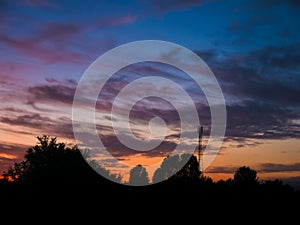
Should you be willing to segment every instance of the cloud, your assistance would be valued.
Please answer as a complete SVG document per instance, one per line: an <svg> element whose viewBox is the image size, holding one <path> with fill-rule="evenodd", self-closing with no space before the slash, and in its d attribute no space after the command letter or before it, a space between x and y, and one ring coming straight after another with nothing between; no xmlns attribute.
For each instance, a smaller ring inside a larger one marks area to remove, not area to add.
<svg viewBox="0 0 300 225"><path fill-rule="evenodd" d="M50 122L50 118L48 117L43 117L36 113L36 114L25 115L19 116L15 118L7 117L2 117L0 118L0 122L8 124L15 126L21 126L33 128L40 128L45 124Z"/></svg>
<svg viewBox="0 0 300 225"><path fill-rule="evenodd" d="M47 64L59 63L63 62L68 63L83 63L88 61L88 56L79 52L71 51L64 48L63 42L57 42L60 44L54 45L45 45L39 38L35 37L28 39L24 39L23 37L17 38L13 38L3 34L0 34L0 42L13 49L25 55L35 59L43 62Z"/></svg>
<svg viewBox="0 0 300 225"><path fill-rule="evenodd" d="M177 144L174 140L175 138L179 139L179 135L173 134L165 137L163 141L155 148L148 151L139 151L128 147L121 142L119 140L115 134L114 129L110 126L105 125L101 124L97 124L96 127L100 138L102 142L105 147L114 157L123 159L124 157L138 155L136 154L146 157L164 157L171 153L175 149ZM84 143L97 151L98 143L94 143L93 139L88 137L88 133L85 132L79 135L82 135L88 143ZM123 136L126 140L126 134L122 133Z"/></svg>
<svg viewBox="0 0 300 225"><path fill-rule="evenodd" d="M299 125L290 123L290 120L293 119L299 118L298 112L291 109L287 109L283 107L276 105L269 104L261 102L249 101L244 101L242 104L238 105L227 106L228 118L226 133L226 137L241 137L245 138L268 139L276 139L291 138L295 138L299 137Z"/></svg>
<svg viewBox="0 0 300 225"><path fill-rule="evenodd" d="M74 140L73 126L71 118L65 117L59 117L59 118L53 121L52 122L52 126L49 127L48 130L49 128L48 134L53 136L64 137ZM47 133L47 128L46 131Z"/></svg>
<svg viewBox="0 0 300 225"><path fill-rule="evenodd" d="M270 173L285 172L289 173L294 172L299 172L300 170L300 163L283 164L279 163L261 163L258 168L258 173ZM291 177L286 177L278 178L281 180L286 184L288 184L292 186L295 190L300 190L300 176L289 176Z"/></svg>
<svg viewBox="0 0 300 225"><path fill-rule="evenodd" d="M23 113L26 111L24 110L19 108L11 107L5 107L1 109L1 110L12 113Z"/></svg>
<svg viewBox="0 0 300 225"><path fill-rule="evenodd" d="M28 148L28 146L24 145L17 144L5 142L6 141L1 141L0 144L0 150L1 154L14 155L11 157L4 157L4 155L1 155L5 158L20 158L20 155L22 156L21 159L22 158L24 153L24 149Z"/></svg>
<svg viewBox="0 0 300 225"><path fill-rule="evenodd" d="M258 168L257 171L259 173L264 173L283 172L299 172L300 170L300 163L287 164L271 163L262 163L256 168ZM227 165L229 166L216 166L208 167L207 171L205 172L210 173L223 173L234 174L234 172L239 168L231 166Z"/></svg>
<svg viewBox="0 0 300 225"><path fill-rule="evenodd" d="M292 69L297 68L298 64L277 63L273 56L269 53L270 49L274 52L273 48L265 48L250 53L242 57L221 56L215 51L207 51L201 54L211 63L218 62L215 64L218 76L230 103L227 105L228 119L226 135L226 140L232 141L235 137L236 147L243 147L246 145L256 145L260 143L257 139L272 139L295 138L299 137L299 124L290 122L299 120L299 114L295 105L296 99L290 98L288 102L279 99L276 95L276 91L271 88L277 85L285 85L285 83L291 83L292 87L291 89L287 88L282 96L297 95L297 90L292 89L296 85L287 80L275 70L275 79L271 79L266 75L268 71L272 72L277 67L283 71L287 66ZM141 64L122 72L117 73L107 84L100 94L102 100L97 102L97 110L104 112L110 112L113 100L122 88L135 79L144 75L156 74L174 80L179 83L183 83L187 78L167 70L163 70L164 66L158 65L158 67L148 64ZM40 102L48 104L59 103L70 105L72 104L75 91L76 82L72 80L63 82L57 80L52 78L47 78L47 84L29 87L28 91L30 95L28 99L28 103L35 105ZM131 112L131 119L137 125L146 125L153 117L157 116L165 119L168 124L174 127L178 127L179 123L178 113L172 107L166 106L156 98L147 98L135 105ZM210 111L209 107L201 102L195 102L200 116L200 122L210 129ZM290 47L277 49L283 58L296 59L297 53L289 53ZM258 86L262 91L266 81L270 81L270 92L275 93L267 95L258 91ZM107 142L112 141L118 150L122 147L111 137L105 137ZM236 96L239 100L230 102L231 96ZM28 117L18 117L17 121L23 119L28 120ZM187 85L187 89L191 93L191 86ZM139 136L143 130L137 130ZM225 65L221 65L221 59L224 64ZM5 122L12 122L9 119ZM257 64L261 66L253 67ZM249 140L254 138L256 141Z"/></svg>
<svg viewBox="0 0 300 225"><path fill-rule="evenodd" d="M45 22L41 28L35 33L35 35L34 39L40 42L49 41L53 42L56 45L61 45L65 44L65 42L70 41L70 39L74 38L80 34L82 28L78 25L74 23L70 23L66 22L62 23L56 22ZM64 42L63 44L60 44L60 42Z"/></svg>
<svg viewBox="0 0 300 225"><path fill-rule="evenodd" d="M250 147L256 146L264 143L260 140L255 138L249 137L235 137L228 135L224 138L224 144L222 148L222 149L233 148L240 148L247 147L252 146ZM221 154L220 152L219 154Z"/></svg>
<svg viewBox="0 0 300 225"><path fill-rule="evenodd" d="M11 159L15 159L18 157L12 154L2 153L0 151L0 158Z"/></svg>
<svg viewBox="0 0 300 225"><path fill-rule="evenodd" d="M242 56L234 56L211 50L195 52L205 59L211 66L219 80L226 97L228 118L227 123L226 140L232 141L234 137L235 147L241 147L260 144L259 140L266 139L276 139L295 138L299 137L299 124L290 122L299 119L299 109L297 108L300 92L297 86L297 77L292 73L300 66L296 63L298 58L298 52L291 52L295 45L279 47L271 46L254 51ZM189 94L194 94L199 100L199 96L204 94L191 83L187 82L188 78L181 72L161 64L141 63L125 69L118 72L102 91L103 99L102 106L109 112L115 97L123 87L136 79L144 76L157 75L171 80L179 84L184 83L186 89ZM180 122L177 111L167 103L157 98L147 98L137 103L131 111L130 117L132 122L137 125L147 125L151 118L157 116L163 118L167 123L173 127L178 127ZM206 128L210 129L210 108L205 101L195 101L199 116L200 121ZM285 76L290 73L290 78ZM141 136L140 131L137 131L139 136ZM138 90L134 90L135 95ZM101 105L97 108L101 109ZM281 62L278 61L280 57Z"/></svg>
<svg viewBox="0 0 300 225"><path fill-rule="evenodd" d="M110 16L99 14L89 17L81 13L90 10L92 4L94 9L105 10L104 5L92 3L91 5L87 4L79 5L66 5L66 2L62 2L60 7L56 2L44 0L22 0L21 4L31 8L32 13L26 13L28 10L18 12L18 16L15 20L14 9L20 3L12 3L5 1L1 1L0 14L0 27L3 27L3 31L0 36L0 44L6 52L19 58L22 56L26 58L26 62L40 62L46 64L63 63L82 64L86 65L91 62L91 54L95 54L99 55L99 51L103 52L115 46L116 43L110 38L100 37L95 29L114 27L132 23L137 20L137 16L118 12L114 13ZM50 16L57 18L54 20L46 19ZM73 17L73 13L78 12L78 17ZM20 29L20 27L27 27L27 29ZM97 38L93 35L91 33L96 34ZM54 7L58 11L53 11ZM111 7L115 7L114 3Z"/></svg>
<svg viewBox="0 0 300 225"><path fill-rule="evenodd" d="M253 51L246 55L241 56L227 57L220 59L216 57L213 59L212 57L208 58L208 64L210 64L213 70L220 81L224 91L231 96L237 96L241 99L246 98L257 101L261 101L289 106L299 105L300 91L296 84L300 82L299 76L297 76L297 72L300 68L298 62L300 59L300 51L298 51L297 44L279 47L271 46L266 47L259 50Z"/></svg>
<svg viewBox="0 0 300 225"><path fill-rule="evenodd" d="M0 155L0 178L2 174L7 171L8 168L14 165L15 161L14 159L10 159L5 157L1 157Z"/></svg>
<svg viewBox="0 0 300 225"><path fill-rule="evenodd" d="M6 124L11 125L12 127L12 132L17 132L15 126L19 126L24 128L22 129L27 129L27 132L31 132L36 131L33 133L39 132L52 136L56 136L66 138L74 139L72 122L70 118L64 117L59 117L55 119L45 116L41 116L40 114L36 113L29 113L21 115L18 116L14 115L8 116L4 116L0 117L0 122Z"/></svg>
<svg viewBox="0 0 300 225"><path fill-rule="evenodd" d="M242 138L239 141L243 147L248 138L263 139L297 138L300 134L299 129L299 124L290 122L299 120L299 109L300 90L298 86L300 79L298 75L300 67L298 62L300 59L300 52L297 43L284 46L269 46L240 55L234 55L224 52L218 52L215 50L195 51L211 67L220 83L227 102L227 119L226 138Z"/></svg>
<svg viewBox="0 0 300 225"><path fill-rule="evenodd" d="M208 167L205 172L208 173L220 173L231 174L233 175L238 168L237 167L229 166L211 166L213 167Z"/></svg>
<svg viewBox="0 0 300 225"><path fill-rule="evenodd" d="M89 61L88 55L83 53L79 48L73 45L73 41L80 37L85 28L75 23L67 22L52 22L42 21L38 24L32 23L28 32L24 32L20 33L19 31L14 32L19 35L12 34L11 29L0 35L0 43L5 46L14 50L24 55L47 64L58 63L56 62L79 63L84 63Z"/></svg>
<svg viewBox="0 0 300 225"><path fill-rule="evenodd" d="M27 88L29 95L28 100L28 104L30 104L36 107L36 103L51 103L56 102L56 104L63 103L68 105L72 105L75 92L76 88L76 82L73 80L68 80L64 82L61 82L54 79L51 79L47 78L48 84L42 85L32 86Z"/></svg>
<svg viewBox="0 0 300 225"><path fill-rule="evenodd" d="M274 72L280 72L282 71L277 71L283 69L285 69L283 70L290 69L286 72L292 71L296 69L299 69L299 64L294 60L299 60L300 58L300 50L295 47L299 46L299 42L293 44L282 46L267 46L261 49L254 51L250 53L249 57L251 64L249 65L258 65L265 66L261 69L265 69L270 70Z"/></svg>
<svg viewBox="0 0 300 225"><path fill-rule="evenodd" d="M300 163L287 164L271 163L261 163L258 171L261 172L273 173L274 172L299 172L300 170Z"/></svg>
<svg viewBox="0 0 300 225"><path fill-rule="evenodd" d="M77 82L75 80L71 79L62 80L58 80L54 78L49 77L45 79L48 83L57 84L59 84L67 86L77 86Z"/></svg>
<svg viewBox="0 0 300 225"><path fill-rule="evenodd" d="M138 154L145 157L164 157L170 154L176 147L176 143L175 143L171 141L167 141L166 139L160 143L157 147L151 150L147 151L142 151L134 150L122 144L119 140L114 134L110 135L104 135L100 134L100 137L102 142L105 147L114 157L119 158L123 158L127 156L133 156L137 154Z"/></svg>
<svg viewBox="0 0 300 225"><path fill-rule="evenodd" d="M168 125L179 126L180 124L180 119L178 113L175 108L168 103L163 100L162 100L157 97L151 97L144 99L139 102L131 109L130 116L131 121L138 123L142 123L145 124L155 117L159 117L163 119ZM161 104L161 108L159 107Z"/></svg>
<svg viewBox="0 0 300 225"><path fill-rule="evenodd" d="M18 84L23 82L25 80L24 77L14 76L13 76L15 72L19 70L21 68L24 70L26 70L30 68L30 66L17 62L10 61L6 60L1 60L0 63L1 72L0 73L0 82L7 85L14 86L15 86L17 82Z"/></svg>
<svg viewBox="0 0 300 225"><path fill-rule="evenodd" d="M166 64L153 62L141 62L129 66L122 69L113 75L109 80L101 91L99 95L108 101L112 103L116 96L124 87L137 79L149 76L156 77L161 77L172 81L183 88L191 97L193 100L207 104L207 101L203 92L193 80L190 76L186 74L182 71L175 67ZM159 91L163 91L170 96L170 100L176 98L180 99L180 96L174 95L175 90L168 86L161 83L155 83L155 77L152 85L148 84L143 86L143 89L135 90L132 91L132 95L135 95L137 91L144 92L150 92L156 89L157 95L159 95ZM157 99L153 101L149 98L147 103L151 106L155 101L156 109L160 103Z"/></svg>
<svg viewBox="0 0 300 225"><path fill-rule="evenodd" d="M24 158L25 153L29 146L11 143L6 143L8 142L1 141L0 144L0 175L2 175L2 172L6 171L11 165L12 167L14 163L20 161L22 161Z"/></svg>
<svg viewBox="0 0 300 225"><path fill-rule="evenodd" d="M279 129L279 135L276 131L269 133L267 138L273 136L274 138L279 137L285 132L287 137L300 135L294 129L290 130L291 126L287 123L290 119L299 119L299 106L300 91L298 87L300 80L299 76L297 75L300 68L298 61L300 60L300 47L296 44L284 46L269 46L241 55L231 55L223 53L216 54L215 50L200 52L195 52L207 62L214 72L219 81L226 99L228 115L228 129L241 127L239 132L246 133L241 136L253 136L254 133L258 133L262 131L272 130ZM237 133L232 133L232 136L239 135Z"/></svg>

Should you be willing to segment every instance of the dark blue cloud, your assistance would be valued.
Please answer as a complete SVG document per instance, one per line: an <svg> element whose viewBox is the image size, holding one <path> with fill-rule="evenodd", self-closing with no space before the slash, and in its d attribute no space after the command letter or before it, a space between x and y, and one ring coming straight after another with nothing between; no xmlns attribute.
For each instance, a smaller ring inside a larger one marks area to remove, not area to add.
<svg viewBox="0 0 300 225"><path fill-rule="evenodd" d="M300 119L300 107L299 103L300 95L300 90L298 86L300 82L300 65L299 67L300 54L299 43L283 46L269 46L240 55L240 54L235 55L225 52L219 52L216 50L196 51L212 69L220 83L223 91L226 97L228 118L226 136L231 137L269 139L296 138L300 136L299 128L299 124L292 122Z"/></svg>
<svg viewBox="0 0 300 225"><path fill-rule="evenodd" d="M229 95L238 97L242 101L246 99L256 101L283 106L290 107L299 106L300 91L297 84L300 82L300 67L299 65L300 55L299 42L292 45L282 46L269 46L241 55L224 55L221 57L218 56L215 50L197 53L208 63L221 83L224 92Z"/></svg>

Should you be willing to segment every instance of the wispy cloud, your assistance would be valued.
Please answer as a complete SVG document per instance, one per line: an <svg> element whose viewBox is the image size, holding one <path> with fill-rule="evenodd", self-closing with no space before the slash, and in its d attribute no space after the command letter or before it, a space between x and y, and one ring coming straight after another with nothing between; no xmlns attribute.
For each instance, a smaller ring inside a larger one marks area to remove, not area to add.
<svg viewBox="0 0 300 225"><path fill-rule="evenodd" d="M11 132L17 132L17 126L22 127L28 129L28 133L31 130L36 132L33 133L39 132L42 134L46 134L52 136L64 137L67 138L74 139L72 123L71 119L66 117L60 117L56 119L53 119L49 117L40 115L41 114L35 113L26 114L21 115L17 116L15 115L9 116L4 116L0 117L0 122L6 124L13 126Z"/></svg>
<svg viewBox="0 0 300 225"><path fill-rule="evenodd" d="M0 158L9 159L15 159L18 157L14 155L13 154L1 153L0 153Z"/></svg>
<svg viewBox="0 0 300 225"><path fill-rule="evenodd" d="M300 170L300 163L285 164L275 163L262 163L258 165L256 171L259 173L265 173L284 172L299 172ZM232 174L233 176L234 172L239 168L229 165L227 166L216 166L208 167L207 171L205 172L210 173L223 173Z"/></svg>
<svg viewBox="0 0 300 225"><path fill-rule="evenodd" d="M232 166L214 166L212 167L208 167L206 171L204 172L211 173L219 173L232 174L233 176L234 172L239 168Z"/></svg>
<svg viewBox="0 0 300 225"><path fill-rule="evenodd" d="M51 64L60 62L71 63L83 63L89 60L88 59L87 55L74 51L60 48L63 43L61 42L55 47L51 46L51 47L44 44L41 40L36 37L30 38L32 39L16 38L11 37L2 34L0 37L0 43L1 43L29 57L43 62L47 64Z"/></svg>
<svg viewBox="0 0 300 225"><path fill-rule="evenodd" d="M24 155L29 146L11 143L9 143L1 141L0 144L0 175L2 175L2 172L6 171L8 167L13 166L14 162L18 162L23 160L24 159Z"/></svg>
<svg viewBox="0 0 300 225"><path fill-rule="evenodd" d="M28 93L30 94L28 100L28 104L35 106L36 103L50 103L48 104L55 102L56 104L63 103L70 105L72 105L76 87L75 82L71 80L66 83L58 83L54 81L56 80L48 80L49 84L33 86L28 88Z"/></svg>
<svg viewBox="0 0 300 225"><path fill-rule="evenodd" d="M296 171L299 172L300 170L300 163L287 164L273 163L261 163L259 167L259 172L265 172L269 173L276 172L292 172Z"/></svg>
<svg viewBox="0 0 300 225"><path fill-rule="evenodd" d="M111 14L111 16L103 16L100 12L97 16L87 17L81 13L85 11L80 7L68 5L68 2L56 2L44 0L22 0L18 3L1 1L0 26L3 26L3 31L0 36L0 44L3 48L3 50L11 55L23 56L28 61L34 61L42 64L69 63L85 65L91 61L91 55L96 53L98 54L105 49L113 47L115 44L111 37L101 37L97 35L100 29L104 29L133 23L137 20L137 16L126 13L122 13L118 11ZM59 14L68 15L67 8L71 11L78 11L78 18L68 18L61 19ZM29 8L25 10L19 10L18 19L14 18L14 10L20 3ZM94 7L103 9L102 4L93 3ZM28 29L17 29L14 27L20 27L20 23ZM85 2L83 8L86 6L90 10L89 4ZM112 5L108 10L112 10L114 5ZM99 46L96 50L94 46ZM59 19L51 19L52 17ZM5 7L5 10L1 10Z"/></svg>

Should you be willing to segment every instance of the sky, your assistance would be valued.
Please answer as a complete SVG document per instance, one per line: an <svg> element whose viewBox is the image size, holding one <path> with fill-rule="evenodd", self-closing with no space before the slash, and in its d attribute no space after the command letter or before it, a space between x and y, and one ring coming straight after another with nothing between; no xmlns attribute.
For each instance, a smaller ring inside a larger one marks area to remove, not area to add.
<svg viewBox="0 0 300 225"><path fill-rule="evenodd" d="M300 189L300 88L300 3L294 0L232 1L211 0L121 1L73 1L21 0L12 1L0 0L0 163L0 172L5 171L10 166L23 160L26 150L37 143L36 137L44 134L57 137L58 141L69 143L76 143L72 126L77 123L72 116L72 108L75 94L83 75L95 60L110 50L127 43L146 40L158 40L175 43L188 49L200 57L213 73L222 90L226 106L226 130L223 143L215 158L203 173L215 180L232 178L235 170L241 166L249 166L257 171L260 180L273 179L278 178ZM122 129L124 125L124 113L129 101L145 92L158 93L173 101L184 104L184 98L167 85L165 78L181 86L193 101L199 116L200 123L204 126L203 145L207 145L212 126L211 109L206 95L185 72L171 65L155 62L141 62L124 67L113 74L103 87L95 104L95 118L97 131L103 144L120 164L97 153L91 155L113 172L122 173L124 180L128 179L129 169L139 164L147 166L157 163L170 154L180 142L185 146L194 146L197 141L197 136L188 140L180 140L180 117L175 106L155 95L141 99L130 110L130 125L136 137L148 142L162 140L161 144L149 151L136 151L125 146L118 138L112 125L114 121L120 132L127 135ZM114 105L116 98L131 82L135 82L119 102ZM97 82L91 82L86 90L97 91ZM151 80L139 87L137 81L152 76ZM142 49L141 53L161 51L159 49ZM85 118L84 109L88 106L83 104L81 116ZM111 113L115 108L117 117L111 117ZM154 170L149 169L150 178ZM189 131L198 129L190 126ZM83 134L89 133L84 129Z"/></svg>

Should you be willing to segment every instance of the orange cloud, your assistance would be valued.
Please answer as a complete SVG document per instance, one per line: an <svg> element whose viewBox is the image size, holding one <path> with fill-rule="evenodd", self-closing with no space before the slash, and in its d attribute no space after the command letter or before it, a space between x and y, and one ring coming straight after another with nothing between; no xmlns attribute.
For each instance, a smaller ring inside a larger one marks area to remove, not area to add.
<svg viewBox="0 0 300 225"><path fill-rule="evenodd" d="M11 154L5 153L0 153L0 158L12 159L16 159L18 157L16 156Z"/></svg>

